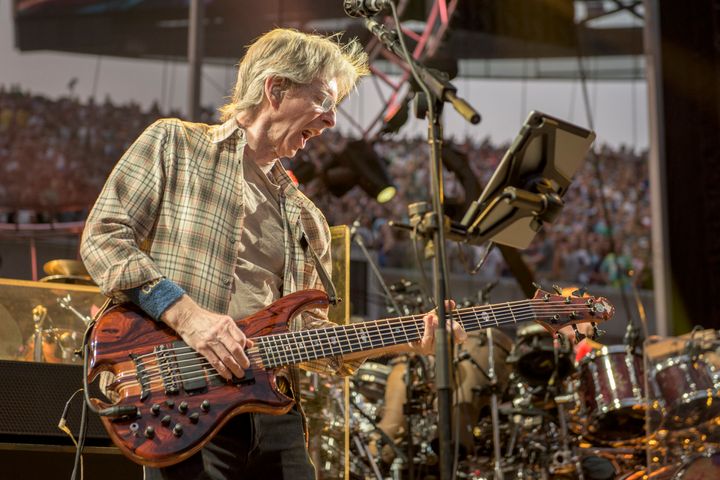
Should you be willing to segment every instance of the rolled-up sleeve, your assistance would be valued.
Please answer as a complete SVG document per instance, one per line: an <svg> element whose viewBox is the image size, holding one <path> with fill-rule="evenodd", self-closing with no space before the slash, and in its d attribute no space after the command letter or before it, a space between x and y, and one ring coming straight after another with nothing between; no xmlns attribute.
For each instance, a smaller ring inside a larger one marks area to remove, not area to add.
<svg viewBox="0 0 720 480"><path fill-rule="evenodd" d="M146 129L121 158L111 173L89 215L83 232L80 253L85 266L104 294L123 300L127 300L122 292L161 277L162 273L143 247L144 242L150 242L158 212L162 200L167 170L165 150L168 133L162 119Z"/></svg>

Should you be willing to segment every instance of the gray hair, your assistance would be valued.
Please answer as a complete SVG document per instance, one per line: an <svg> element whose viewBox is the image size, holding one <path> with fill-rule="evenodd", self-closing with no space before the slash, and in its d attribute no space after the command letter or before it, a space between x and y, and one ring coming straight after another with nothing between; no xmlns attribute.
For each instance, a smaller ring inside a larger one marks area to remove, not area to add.
<svg viewBox="0 0 720 480"><path fill-rule="evenodd" d="M295 30L277 28L263 35L249 46L238 67L237 79L230 101L219 109L222 122L243 111L254 111L263 101L265 79L271 76L277 76L294 84L305 85L318 78L328 81L335 78L338 86L338 101L346 96L355 86L358 79L369 73L368 58L359 42L355 38L343 46L339 42L339 33L328 37L300 32Z"/></svg>

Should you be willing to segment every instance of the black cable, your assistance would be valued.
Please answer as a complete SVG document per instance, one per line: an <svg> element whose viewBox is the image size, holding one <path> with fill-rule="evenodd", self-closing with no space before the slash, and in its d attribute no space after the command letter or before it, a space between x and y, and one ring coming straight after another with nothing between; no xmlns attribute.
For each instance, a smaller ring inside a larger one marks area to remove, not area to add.
<svg viewBox="0 0 720 480"><path fill-rule="evenodd" d="M608 229L609 248L613 258L613 262L619 275L619 291L622 303L627 316L628 322L633 323L633 318L628 299L622 284L622 277L628 273L620 268L617 250L614 238L615 230L612 224L607 203L607 198L604 191L604 184L602 175L600 169L600 164L599 157L593 148L589 152L592 159L592 163L596 181L598 182L598 195L601 206L603 218ZM583 63L584 56L581 45L580 32L581 25L577 24L575 29L577 49L578 72L580 76L581 87L588 125L592 131L595 131L593 117L591 110L587 85L587 77ZM633 281L629 277L627 281Z"/></svg>
<svg viewBox="0 0 720 480"><path fill-rule="evenodd" d="M83 476L82 473L83 468L81 464L81 457L84 446L87 430L87 416L88 406L86 402L84 402L81 411L81 417L80 428L78 438L78 442L71 476L71 480L75 480L77 478L78 468L79 467L81 474L80 476L81 480Z"/></svg>
<svg viewBox="0 0 720 480"><path fill-rule="evenodd" d="M87 430L87 413L89 409L96 413L100 414L98 410L90 400L89 396L88 373L88 368L89 348L88 339L96 321L92 320L88 325L83 337L83 386L84 400L81 412L81 420L76 452L71 479L72 480L76 479L82 453L84 447Z"/></svg>
<svg viewBox="0 0 720 480"><path fill-rule="evenodd" d="M69 407L71 403L77 394L83 391L83 389L79 388L70 396L65 405L62 414L60 418L60 422L59 425L61 429L65 424L65 420L66 422L67 418Z"/></svg>

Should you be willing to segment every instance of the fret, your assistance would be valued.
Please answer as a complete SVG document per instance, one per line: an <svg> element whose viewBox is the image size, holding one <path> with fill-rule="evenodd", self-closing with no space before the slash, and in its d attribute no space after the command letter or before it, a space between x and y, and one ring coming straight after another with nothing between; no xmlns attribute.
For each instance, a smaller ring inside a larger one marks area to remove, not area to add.
<svg viewBox="0 0 720 480"><path fill-rule="evenodd" d="M391 337L392 337L392 345L397 345L398 343L395 337L394 329L390 322L389 321L385 321L387 322L384 322L386 327L389 332Z"/></svg>
<svg viewBox="0 0 720 480"><path fill-rule="evenodd" d="M393 339L396 345L407 342L407 334L404 327L406 322L400 319L395 325L390 328L394 330L393 335ZM398 336L400 339L400 341L397 340Z"/></svg>
<svg viewBox="0 0 720 480"><path fill-rule="evenodd" d="M307 334L309 342L312 348L312 359L320 358L320 356L317 349L319 341L315 329L310 329L305 331Z"/></svg>
<svg viewBox="0 0 720 480"><path fill-rule="evenodd" d="M498 326L499 328L499 322L496 315L495 310L496 309L491 306L490 305L489 309L492 314L493 317L495 321L497 327Z"/></svg>
<svg viewBox="0 0 720 480"><path fill-rule="evenodd" d="M423 316L420 316L417 320L414 315L412 320L416 320L413 323L413 327L415 330L415 340L421 340L423 335L424 325L424 324Z"/></svg>
<svg viewBox="0 0 720 480"><path fill-rule="evenodd" d="M410 341L410 337L407 332L407 324L410 322L406 322L402 321L404 322L399 322L397 327L398 333L402 328L402 332L403 338L405 342L409 342Z"/></svg>
<svg viewBox="0 0 720 480"><path fill-rule="evenodd" d="M372 322L365 322L365 331L367 332L370 346L369 349L375 349L379 347L378 343L379 341L380 347L384 345L382 334L378 327L377 321Z"/></svg>
<svg viewBox="0 0 720 480"><path fill-rule="evenodd" d="M268 342L271 355L276 365L281 365L283 361L281 354L280 346L277 341L276 336L268 336L263 338Z"/></svg>
<svg viewBox="0 0 720 480"><path fill-rule="evenodd" d="M288 364L292 364L296 362L294 355L295 350L292 345L290 336L287 334L282 334L278 336L285 354L286 360Z"/></svg>
<svg viewBox="0 0 720 480"><path fill-rule="evenodd" d="M329 349L329 353L325 352L325 347L323 347L323 350L324 356L334 356L335 354L332 343L331 338L329 335L329 332L330 328L324 328L326 329L322 329L324 334L325 340L324 340L327 347ZM320 331L319 334L320 336Z"/></svg>
<svg viewBox="0 0 720 480"><path fill-rule="evenodd" d="M507 303L508 307L510 310L511 315L514 323L517 323L517 319L515 317L512 307L508 301Z"/></svg>
<svg viewBox="0 0 720 480"><path fill-rule="evenodd" d="M389 338L393 336L390 326L390 320L383 320L381 321L375 321L374 324L375 331L377 332L377 337L381 344L381 348L387 346L395 345L394 341Z"/></svg>
<svg viewBox="0 0 720 480"><path fill-rule="evenodd" d="M479 316L478 317L478 312L479 308L473 308L472 311L475 321L477 324L477 329L481 329L482 328Z"/></svg>
<svg viewBox="0 0 720 480"><path fill-rule="evenodd" d="M263 337L255 339L261 359L261 361L264 365L268 366L272 363L274 363L274 359L271 356L268 350Z"/></svg>
<svg viewBox="0 0 720 480"><path fill-rule="evenodd" d="M342 332L347 336L347 330L345 327L339 328L333 328L334 338L331 338L331 342L333 346L333 353L339 354L343 354L345 350L343 346L342 341L339 334ZM335 352L335 348L337 348L337 352Z"/></svg>
<svg viewBox="0 0 720 480"><path fill-rule="evenodd" d="M356 336L354 341L350 341L350 352L356 352L362 349L362 345L361 340L359 333L359 323L351 326L352 333ZM349 340L349 334L348 337Z"/></svg>
<svg viewBox="0 0 720 480"><path fill-rule="evenodd" d="M302 331L297 332L292 332L292 336L295 341L297 357L297 362L307 362L307 361L317 357L317 355L312 355L316 352L311 353L308 347L308 342L312 347L312 339Z"/></svg>
<svg viewBox="0 0 720 480"><path fill-rule="evenodd" d="M323 334L326 328L321 328L319 329L314 329L314 333L315 337L314 341L317 348L318 348L320 353L318 354L317 358L321 358L329 356L326 347L325 342L323 338Z"/></svg>
<svg viewBox="0 0 720 480"><path fill-rule="evenodd" d="M359 335L359 344L360 350L367 350L372 348L372 341L370 335L369 337L369 332L366 325L363 323L358 326L362 327L363 331ZM363 345L363 342L368 345Z"/></svg>

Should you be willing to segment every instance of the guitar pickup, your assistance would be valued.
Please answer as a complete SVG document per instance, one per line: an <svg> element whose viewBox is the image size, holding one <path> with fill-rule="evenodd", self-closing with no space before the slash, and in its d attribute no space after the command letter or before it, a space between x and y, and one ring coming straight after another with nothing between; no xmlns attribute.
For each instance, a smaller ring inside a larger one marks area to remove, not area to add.
<svg viewBox="0 0 720 480"><path fill-rule="evenodd" d="M234 374L232 378L229 382L233 385L246 385L255 383L255 379L252 371L253 370L249 369L245 371L245 375L241 378L235 377ZM226 385L228 382L224 378L217 375L210 382L212 386L219 386Z"/></svg>
<svg viewBox="0 0 720 480"><path fill-rule="evenodd" d="M203 392L207 390L207 382L205 376L204 369L205 359L195 352L190 350L186 343L178 341L172 344L174 352L184 352L175 355L178 373L184 391L190 394L194 394Z"/></svg>
<svg viewBox="0 0 720 480"><path fill-rule="evenodd" d="M238 378L233 375L232 379L231 381L233 385L241 385L254 384L255 382L254 376L252 371L253 370L249 369L244 371L245 375L241 378Z"/></svg>

